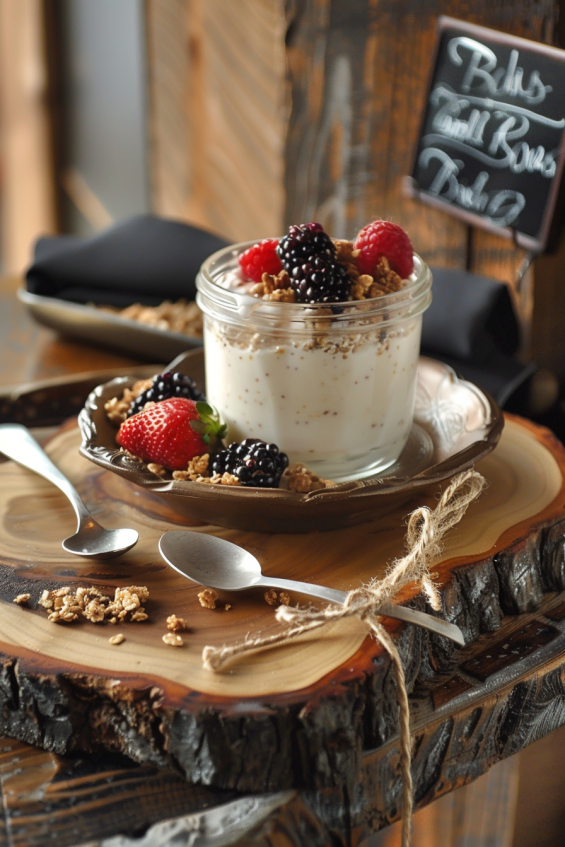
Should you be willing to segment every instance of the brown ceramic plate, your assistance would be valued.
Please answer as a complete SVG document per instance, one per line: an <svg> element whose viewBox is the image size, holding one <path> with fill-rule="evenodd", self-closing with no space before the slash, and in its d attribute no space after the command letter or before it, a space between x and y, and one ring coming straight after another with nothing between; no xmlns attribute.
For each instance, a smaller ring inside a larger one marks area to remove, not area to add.
<svg viewBox="0 0 565 847"><path fill-rule="evenodd" d="M250 531L279 532L302 532L330 530L367 522L388 511L420 490L432 486L471 466L495 448L504 424L502 413L492 398L467 381L459 379L450 367L431 359L421 358L419 363L415 421L408 443L396 464L382 475L307 494L300 494L281 489L270 490L216 485L161 479L149 471L145 464L118 449L115 440L116 430L105 417L104 403L136 380L132 377L121 377L98 387L91 393L79 417L79 424L83 439L81 453L99 466L120 475L151 492L162 495L174 510L194 520ZM173 363L174 369L192 376L200 386L204 387L204 359L202 350L195 350L184 354Z"/></svg>

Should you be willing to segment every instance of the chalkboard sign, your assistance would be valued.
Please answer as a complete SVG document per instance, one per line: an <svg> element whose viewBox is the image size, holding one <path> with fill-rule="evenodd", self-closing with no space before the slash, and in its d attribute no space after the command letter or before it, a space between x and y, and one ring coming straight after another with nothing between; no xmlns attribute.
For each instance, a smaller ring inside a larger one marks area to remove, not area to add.
<svg viewBox="0 0 565 847"><path fill-rule="evenodd" d="M565 51L442 16L438 22L436 56L411 179L407 181L408 192L422 200L450 211L468 222L496 232L514 236L518 244L532 251L542 251L546 245L565 156Z"/></svg>

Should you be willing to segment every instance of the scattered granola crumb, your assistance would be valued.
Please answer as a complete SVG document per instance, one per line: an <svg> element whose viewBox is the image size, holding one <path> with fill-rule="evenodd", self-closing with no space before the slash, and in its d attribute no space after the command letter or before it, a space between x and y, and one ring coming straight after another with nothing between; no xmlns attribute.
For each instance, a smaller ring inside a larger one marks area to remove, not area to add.
<svg viewBox="0 0 565 847"><path fill-rule="evenodd" d="M303 463L298 463L289 467L285 472L285 476L288 482L289 490L300 493L309 493L313 491L334 487L335 483L329 480L322 479L311 471Z"/></svg>
<svg viewBox="0 0 565 847"><path fill-rule="evenodd" d="M160 477L165 477L167 474L167 469L163 466L159 464L155 463L148 463L147 467L149 471Z"/></svg>
<svg viewBox="0 0 565 847"><path fill-rule="evenodd" d="M148 615L141 608L131 613L131 622L135 621L142 622L148 619Z"/></svg>
<svg viewBox="0 0 565 847"><path fill-rule="evenodd" d="M278 596L276 590L271 588L264 593L264 598L268 604L272 606L278 604Z"/></svg>
<svg viewBox="0 0 565 847"><path fill-rule="evenodd" d="M169 632L162 636L163 643L176 647L183 647L184 642L181 636L172 632Z"/></svg>
<svg viewBox="0 0 565 847"><path fill-rule="evenodd" d="M278 592L274 589L270 589L264 593L264 598L268 604L272 606L277 605L282 605L289 606L291 601L290 595L286 591L282 591Z"/></svg>
<svg viewBox="0 0 565 847"><path fill-rule="evenodd" d="M20 605L27 605L31 595L28 593L23 593L18 595L13 599L13 603Z"/></svg>
<svg viewBox="0 0 565 847"><path fill-rule="evenodd" d="M179 617L175 614L171 614L173 615L168 616L166 622L168 630L173 631L177 631L188 630L189 628L188 622L183 618Z"/></svg>
<svg viewBox="0 0 565 847"><path fill-rule="evenodd" d="M129 616L129 621L142 621L147 620L148 616L142 604L146 602L149 596L149 592L146 586L133 586L116 588L113 599L106 595L95 586L77 588L75 593L71 592L70 586L53 591L44 590L38 603L49 611L48 619L52 622L72 623L82 617L93 623L100 623L106 621L112 624L127 621Z"/></svg>
<svg viewBox="0 0 565 847"><path fill-rule="evenodd" d="M225 606L225 611L227 611L232 608L232 605L228 603L226 603Z"/></svg>
<svg viewBox="0 0 565 847"><path fill-rule="evenodd" d="M113 645L118 645L124 642L125 641L125 637L123 634L119 633L108 639L110 644Z"/></svg>
<svg viewBox="0 0 565 847"><path fill-rule="evenodd" d="M212 609L216 609L216 602L218 598L218 593L213 589L207 588L202 591L198 593L198 598L201 605L205 608Z"/></svg>

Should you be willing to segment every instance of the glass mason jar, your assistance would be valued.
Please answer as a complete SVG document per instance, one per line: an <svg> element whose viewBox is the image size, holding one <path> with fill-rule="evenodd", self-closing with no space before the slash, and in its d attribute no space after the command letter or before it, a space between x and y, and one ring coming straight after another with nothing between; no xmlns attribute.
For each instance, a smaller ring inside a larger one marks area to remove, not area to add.
<svg viewBox="0 0 565 847"><path fill-rule="evenodd" d="M421 258L414 254L414 271L402 290L373 299L326 305L315 305L265 301L229 286L237 280L238 256L255 242L247 242L220 250L205 261L197 278L197 302L204 314L204 340L207 400L219 410L228 427L227 443L253 437L275 444L289 455L290 463L301 462L322 478L342 482L360 479L382 472L396 461L408 439L412 427L422 314L431 302L431 272Z"/></svg>

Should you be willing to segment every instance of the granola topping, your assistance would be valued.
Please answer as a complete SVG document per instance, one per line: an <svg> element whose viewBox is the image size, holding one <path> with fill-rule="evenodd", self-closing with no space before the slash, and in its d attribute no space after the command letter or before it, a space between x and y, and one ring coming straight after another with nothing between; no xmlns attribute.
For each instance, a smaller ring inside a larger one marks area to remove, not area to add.
<svg viewBox="0 0 565 847"><path fill-rule="evenodd" d="M347 276L351 282L349 300L354 301L372 299L400 290L405 284L401 277L391 269L387 258L382 256L372 276L368 274L361 273L357 263L360 252L351 241L340 239L331 239L336 248L336 261L345 268ZM264 273L260 282L251 284L246 289L252 296L269 301L295 303L296 299L295 292L291 286L291 281L287 270L281 270L277 275Z"/></svg>

